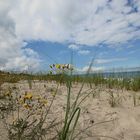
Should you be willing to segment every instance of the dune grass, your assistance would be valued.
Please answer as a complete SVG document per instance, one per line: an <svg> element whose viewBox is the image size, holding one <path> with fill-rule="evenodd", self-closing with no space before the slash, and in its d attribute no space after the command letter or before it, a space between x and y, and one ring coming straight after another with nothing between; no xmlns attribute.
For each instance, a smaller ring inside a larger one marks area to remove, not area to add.
<svg viewBox="0 0 140 140"><path fill-rule="evenodd" d="M140 75L136 77L116 77L112 75L112 76L106 78L101 74L97 74L95 75L88 75L90 76L82 75L72 75L71 78L71 84L82 83L82 81L85 81L86 84L89 84L90 87L102 85L106 86L106 87L111 89L112 88L124 89L126 90L139 91L140 89ZM21 80L27 80L29 84L30 88L32 88L31 85L32 87L31 81L37 80L42 81L56 81L57 83L64 84L65 84L66 86L69 75L65 74L66 73L60 74L54 74L56 75L48 74L31 74L19 73L21 74L12 73L0 72L0 82L1 84L5 82L14 83L15 83ZM115 76L115 73L114 74Z"/></svg>
<svg viewBox="0 0 140 140"><path fill-rule="evenodd" d="M33 99L33 95L30 93L25 93L24 95L20 95L17 87L8 88L7 91L0 90L0 100L2 100L1 107L1 117L7 129L8 135L9 140L43 140L48 134L49 136L50 131L54 131L55 127L61 124L61 128L55 132L51 140L55 139L60 140L72 140L76 139L79 133L75 135L75 131L81 112L81 108L80 106L90 94L94 94L91 92L85 95L82 95L82 99L81 97L82 89L86 83L90 88L97 87L101 88L103 86L108 89L132 90L134 92L133 97L133 103L136 107L137 101L136 92L140 90L140 77L130 78L125 77L120 79L118 78L110 77L106 78L102 75L88 75L92 64L92 62L86 75L82 76L83 75L72 75L72 73L68 75L64 73L52 75L53 74L26 74L22 73L20 74L12 73L0 72L0 88L3 83L7 82L12 83L16 83L23 80L27 80L28 85L30 90L34 87L32 85L35 80L52 82L54 80L57 84L56 89L55 89L49 105L45 106L46 102L42 99ZM44 128L44 125L57 94L58 90L61 85L66 85L67 89L67 99L65 109L65 113L64 120L57 122L53 120L48 124ZM122 100L121 96L117 96L110 90L109 95L108 101L111 107L117 106ZM71 90L73 85L81 82L81 87L76 97L72 103L71 101ZM41 111L39 115L38 114L38 119L33 119L35 114L36 107L36 103L38 103L38 108L41 107ZM23 118L20 114L21 109L27 113ZM9 122L8 119L10 114L13 116L13 120ZM108 137L110 139L114 139L116 138Z"/></svg>

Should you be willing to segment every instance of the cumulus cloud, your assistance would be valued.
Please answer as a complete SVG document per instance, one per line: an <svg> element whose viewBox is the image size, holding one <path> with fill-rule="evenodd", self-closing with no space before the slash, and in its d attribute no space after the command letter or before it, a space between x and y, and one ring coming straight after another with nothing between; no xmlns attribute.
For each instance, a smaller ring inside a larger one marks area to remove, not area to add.
<svg viewBox="0 0 140 140"><path fill-rule="evenodd" d="M85 0L25 0L1 0L0 3L0 67L3 68L11 67L14 65L20 68L24 67L21 61L25 62L30 65L35 64L35 68L38 62L35 56L32 56L32 53L28 54L24 53L25 49L23 43L24 40L41 40L55 42L60 42L62 43L67 42L73 44L93 46L103 43L112 46L116 46L121 43L126 43L131 40L140 39L140 0ZM15 60L16 64L9 64ZM18 58L23 59L18 61L17 60ZM32 62L27 60L31 58ZM74 45L70 47L74 49Z"/></svg>
<svg viewBox="0 0 140 140"><path fill-rule="evenodd" d="M139 0L131 0L133 1L125 0L97 0L99 1L93 0L87 0L85 3L85 0L38 0L12 0L17 1L14 5L10 12L10 16L14 19L16 26L16 34L21 37L25 39L38 39L61 42L67 41L79 44L90 45L97 45L100 43L105 43L111 45L119 43L125 43L130 40L140 38L140 4Z"/></svg>
<svg viewBox="0 0 140 140"><path fill-rule="evenodd" d="M17 36L15 32L15 24L11 17L9 16L9 12L12 7L11 8L12 2L7 0L5 1L0 1L0 70L18 70L22 71L23 70L27 70L27 65L31 67L32 69L37 68L37 67L39 64L39 58L37 53L30 49L25 48L25 44L22 39Z"/></svg>

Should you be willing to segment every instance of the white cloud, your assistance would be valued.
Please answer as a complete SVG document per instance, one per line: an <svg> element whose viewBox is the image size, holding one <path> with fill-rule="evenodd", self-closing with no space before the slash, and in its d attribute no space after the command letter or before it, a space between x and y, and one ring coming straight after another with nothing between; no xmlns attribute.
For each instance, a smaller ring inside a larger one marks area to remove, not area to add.
<svg viewBox="0 0 140 140"><path fill-rule="evenodd" d="M89 73L98 72L100 72L104 70L106 68L102 67L96 67L92 66L90 69ZM89 66L84 66L84 67L80 69L78 68L76 68L76 71L81 73L85 73L89 70Z"/></svg>
<svg viewBox="0 0 140 140"><path fill-rule="evenodd" d="M18 70L23 71L21 70L26 70L27 66L27 65L31 67L31 69L34 69L38 67L39 65L39 59L38 54L31 49L29 49L25 48L25 44L22 39L18 37L15 33L15 24L14 22L9 15L9 12L11 8L12 2L7 0L5 1L0 1L0 70Z"/></svg>
<svg viewBox="0 0 140 140"><path fill-rule="evenodd" d="M110 46L116 46L121 43L126 43L130 40L136 39L140 39L140 0L132 0L133 4L129 3L128 4L128 0L113 0L109 2L108 0L85 0L66 0L11 0L1 0L0 3L0 68L6 68L13 67L12 63L16 58L15 62L20 64L13 64L20 68L24 67L21 62L21 60L17 61L18 58L23 59L23 61L30 65L37 64L39 59L32 55L32 53L25 55L25 49L23 46L23 40L40 40L56 42L67 42L80 45L89 45L94 46L100 43L104 43ZM84 51L89 52L85 50L81 50L78 52L82 55ZM30 57L33 63L28 61Z"/></svg>
<svg viewBox="0 0 140 140"><path fill-rule="evenodd" d="M2 66L1 65L1 70L14 70L19 71L30 70L37 71L36 67L37 69L39 65L38 61L39 62L38 60L31 57L26 57L24 54L23 56L17 57L17 56L11 59L7 59L9 60Z"/></svg>
<svg viewBox="0 0 140 140"><path fill-rule="evenodd" d="M74 51L78 51L76 52L80 55L86 55L90 54L90 51L88 50L82 50L80 45L78 45L72 44L68 46L68 48L73 50Z"/></svg>
<svg viewBox="0 0 140 140"><path fill-rule="evenodd" d="M113 58L111 59L95 59L95 63L98 64L102 64L114 62L125 61L128 59L126 58Z"/></svg>
<svg viewBox="0 0 140 140"><path fill-rule="evenodd" d="M73 44L72 44L68 46L68 48L74 50L75 52L76 50L78 54L83 55L87 55L91 52L88 50L83 50L82 51L81 46Z"/></svg>
<svg viewBox="0 0 140 140"><path fill-rule="evenodd" d="M104 59L96 59L95 62L97 64L102 64L112 62L112 60Z"/></svg>
<svg viewBox="0 0 140 140"><path fill-rule="evenodd" d="M108 44L125 43L130 40L140 38L140 30L136 28L140 27L140 5L138 1L139 0L135 0L133 5L137 8L137 12L135 12L134 6L130 5L127 0L113 0L109 2L106 0L97 0L99 1L91 0L87 0L85 3L85 0L29 0L12 0L17 2L11 7L10 14L14 20L16 27L15 25L16 30L16 34L22 38L27 39L39 39L52 41L57 42L62 42L66 41L80 44L89 45L97 45L102 42Z"/></svg>
<svg viewBox="0 0 140 140"><path fill-rule="evenodd" d="M91 52L88 50L80 50L79 49L78 54L83 55L87 55Z"/></svg>
<svg viewBox="0 0 140 140"><path fill-rule="evenodd" d="M80 46L73 44L72 44L67 47L70 49L75 50L79 50Z"/></svg>

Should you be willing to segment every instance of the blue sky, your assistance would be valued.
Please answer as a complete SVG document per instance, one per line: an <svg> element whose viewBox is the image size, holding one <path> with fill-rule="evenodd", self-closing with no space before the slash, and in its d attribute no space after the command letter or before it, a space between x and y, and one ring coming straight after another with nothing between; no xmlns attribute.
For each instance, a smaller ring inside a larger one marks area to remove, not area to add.
<svg viewBox="0 0 140 140"><path fill-rule="evenodd" d="M57 63L64 64L71 63L71 56L73 56L73 63L76 68L82 69L86 66L88 66L91 61L92 58L95 58L95 62L94 62L93 66L99 68L99 70L102 69L121 68L140 67L140 60L139 62L140 56L140 40L133 41L133 40L125 44L121 45L117 48L111 48L104 44L102 44L95 46L82 46L73 44L73 46L80 46L80 49L74 49L70 48L71 44L65 43L56 43L40 41L30 41L26 47L33 49L36 53L37 51L43 64L41 69L44 70L48 70L50 64ZM79 50L84 52L79 54Z"/></svg>
<svg viewBox="0 0 140 140"><path fill-rule="evenodd" d="M4 1L0 1L0 70L11 70L22 71L26 70L39 71L47 71L50 64L57 63L63 64L70 63L71 55L73 52L73 63L76 71L82 72L86 71L92 58L95 57L94 64L92 68L93 71L115 68L119 68L140 67L140 18L140 0L76 0L29 0L6 0Z"/></svg>

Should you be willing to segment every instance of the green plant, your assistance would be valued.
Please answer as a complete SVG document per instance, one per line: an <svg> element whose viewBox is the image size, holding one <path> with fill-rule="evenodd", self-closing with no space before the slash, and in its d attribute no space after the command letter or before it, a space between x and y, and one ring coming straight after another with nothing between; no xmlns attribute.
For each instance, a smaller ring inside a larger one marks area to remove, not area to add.
<svg viewBox="0 0 140 140"><path fill-rule="evenodd" d="M111 107L115 107L121 104L123 97L118 94L120 93L114 93L114 91L110 90L108 91L109 95L108 101Z"/></svg>
<svg viewBox="0 0 140 140"><path fill-rule="evenodd" d="M59 122L55 122L56 119L51 120L48 124L47 122L47 126L45 125L47 116L49 112L55 97L56 96L51 96L53 97L50 103L50 105L46 106L48 102L47 103L47 99L41 98L35 99L37 98L32 99L33 97L32 93L27 93L26 91L24 95L20 95L18 92L18 88L16 88L15 86L11 88L6 92L4 101L2 105L0 114L2 120L5 125L6 130L7 128L8 136L9 140L35 140L44 139L42 138L49 134L50 130L54 128L55 126L59 124ZM34 119L34 115L38 116ZM57 92L58 88L57 88L55 92ZM23 114L25 115L20 115Z"/></svg>

